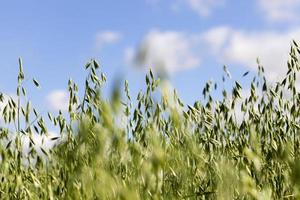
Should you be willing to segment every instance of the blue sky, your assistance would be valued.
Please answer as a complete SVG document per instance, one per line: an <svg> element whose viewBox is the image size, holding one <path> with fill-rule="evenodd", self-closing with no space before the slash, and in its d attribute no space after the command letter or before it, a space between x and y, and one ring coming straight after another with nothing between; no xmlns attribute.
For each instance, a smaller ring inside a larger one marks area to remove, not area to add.
<svg viewBox="0 0 300 200"><path fill-rule="evenodd" d="M189 104L200 98L204 83L211 79L219 81L221 77L223 64L227 65L234 79L240 80L245 85L247 78L241 79L242 74L249 69L253 74L256 68L255 61L258 56L261 60L271 81L284 74L289 45L292 39L300 39L300 24L298 11L300 7L300 0L257 0L249 1L227 0L133 0L130 1L96 0L85 1L73 0L57 1L59 0L45 1L28 0L26 1L2 1L0 7L0 67L2 75L0 81L0 91L10 94L15 92L19 56L23 58L25 72L28 78L35 77L40 81L41 89L35 91L28 80L28 92L31 99L41 110L50 110L65 109L66 91L68 78L72 78L80 85L85 77L84 68L85 63L91 58L97 58L108 80L104 92L107 97L115 79L122 77L129 80L130 87L133 95L143 88L145 71L150 65L156 71L163 70L168 72L171 84L176 87L181 98ZM145 54L144 59L138 57L141 53Z"/></svg>

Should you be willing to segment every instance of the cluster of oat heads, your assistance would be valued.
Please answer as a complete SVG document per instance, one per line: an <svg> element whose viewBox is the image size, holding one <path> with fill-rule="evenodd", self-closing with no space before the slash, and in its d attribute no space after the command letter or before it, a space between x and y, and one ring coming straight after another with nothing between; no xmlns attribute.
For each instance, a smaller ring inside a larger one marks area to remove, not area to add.
<svg viewBox="0 0 300 200"><path fill-rule="evenodd" d="M1 155L0 170L0 199L7 199L296 199L300 197L300 164L299 153L300 139L299 112L300 95L296 88L298 72L300 68L298 57L300 52L297 43L292 42L286 75L281 81L274 83L267 82L263 68L258 61L258 73L252 79L249 96L242 95L243 88L237 81L231 90L223 90L221 99L214 99L211 93L217 89L217 85L208 81L203 90L204 101L197 101L192 105L185 105L179 98L176 91L162 91L162 85L151 71L146 76L146 89L138 94L136 98L130 97L129 84L126 80L123 93L118 87L113 91L111 100L105 100L101 95L101 88L107 79L102 72L97 61L91 60L86 66L87 75L84 91L78 91L78 86L69 79L69 108L67 113L59 112L56 117L49 113L45 117L32 107L28 100L24 83L29 80L24 76L22 61L19 59L19 71L16 95L12 98L1 93L0 98L4 105L1 111L2 123L0 133L1 140L0 151ZM36 143L35 137L42 137L53 142L53 147L48 148ZM61 136L52 136L48 134L48 126L56 126ZM224 66L223 83L230 79L230 74ZM39 82L33 79L33 84L39 88ZM247 72L242 76L249 77Z"/></svg>

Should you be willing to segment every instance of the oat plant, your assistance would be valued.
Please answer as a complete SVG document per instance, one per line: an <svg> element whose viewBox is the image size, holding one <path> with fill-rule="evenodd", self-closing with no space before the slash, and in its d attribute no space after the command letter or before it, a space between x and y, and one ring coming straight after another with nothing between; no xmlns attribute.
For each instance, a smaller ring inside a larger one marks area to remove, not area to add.
<svg viewBox="0 0 300 200"><path fill-rule="evenodd" d="M161 199L300 199L300 160L299 156L300 140L300 97L297 78L300 67L299 58L300 49L294 40L291 47L285 76L278 82L269 82L264 73L263 65L257 62L258 68L257 73L252 77L251 73L245 71L242 78L251 78L251 84L245 87L233 80L225 66L222 85L228 82L235 83L229 91L210 81L202 88L203 98L191 105L184 104L175 90L165 90L164 83L150 69L145 78L145 85L135 98L130 95L130 83L125 81L123 89L119 87L114 88L111 97L107 99L102 96L102 86L106 83L106 78L96 60L91 60L84 66L87 74L83 92L79 91L77 85L70 79L68 83L69 105L67 114L61 111L56 115L50 113L39 113L32 105L27 95L25 85L30 83L39 88L39 82L24 75L22 60L19 58L19 72L17 82L16 95L11 96L1 93L0 98L3 105L1 110L0 149L1 156L0 169L0 199ZM38 136L52 143L51 147L35 142ZM49 135L49 127L57 127L59 136ZM214 98L213 93L219 93L220 98Z"/></svg>

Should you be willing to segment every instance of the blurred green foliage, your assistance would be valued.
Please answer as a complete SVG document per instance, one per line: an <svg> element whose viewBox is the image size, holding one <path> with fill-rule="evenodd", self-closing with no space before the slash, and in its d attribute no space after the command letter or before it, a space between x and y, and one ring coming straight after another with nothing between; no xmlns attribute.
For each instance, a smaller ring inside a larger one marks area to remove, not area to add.
<svg viewBox="0 0 300 200"><path fill-rule="evenodd" d="M115 87L110 100L104 100L100 93L106 78L96 60L89 61L85 67L87 72L84 94L80 97L77 85L71 79L68 84L69 94L69 107L67 115L60 111L56 117L49 113L47 119L61 132L59 137L48 135L48 127L43 116L36 111L26 97L26 90L23 86L24 78L22 59L18 60L20 65L16 98L1 94L0 99L4 105L1 112L3 122L0 132L1 141L0 150L1 159L0 166L0 199L159 199L300 199L300 168L299 149L300 117L299 113L300 95L297 89L297 75L300 68L298 43L292 42L286 76L279 82L267 82L263 67L258 63L258 73L254 76L250 86L250 94L246 95L240 84L236 81L231 91L222 90L223 98L217 100L210 93L218 87L209 81L203 89L204 101L197 101L192 105L185 105L179 98L175 90L171 90L150 71L146 76L146 88L134 99L130 96L129 83L125 81L123 93L119 87ZM47 140L53 141L55 145L49 149L37 144L33 138L37 135L44 135ZM230 74L224 66L224 83L230 79ZM39 88L39 82L33 78L33 84ZM249 76L248 71L243 76Z"/></svg>

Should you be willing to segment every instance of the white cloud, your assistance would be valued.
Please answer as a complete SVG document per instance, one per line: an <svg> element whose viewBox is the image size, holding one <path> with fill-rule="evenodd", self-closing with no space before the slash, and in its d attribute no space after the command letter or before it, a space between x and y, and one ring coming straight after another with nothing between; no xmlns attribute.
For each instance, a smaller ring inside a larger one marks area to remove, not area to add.
<svg viewBox="0 0 300 200"><path fill-rule="evenodd" d="M285 22L298 20L300 16L299 12L300 8L300 0L256 0L258 8L267 20L273 22ZM179 10L182 5L185 5L202 17L206 17L211 15L216 8L224 6L229 0L178 0L170 6L175 10ZM233 5L234 2L235 1L230 1Z"/></svg>
<svg viewBox="0 0 300 200"><path fill-rule="evenodd" d="M209 48L210 47L215 56L220 57L222 64L229 63L241 64L246 66L255 70L257 69L256 58L260 58L261 64L266 68L266 75L273 80L279 76L283 75L287 70L286 63L288 59L288 55L291 42L292 39L300 39L300 29L297 29L284 32L271 31L251 32L240 30L236 30L224 27L223 27L210 30L203 34L203 38Z"/></svg>
<svg viewBox="0 0 300 200"><path fill-rule="evenodd" d="M56 111L60 110L62 111L66 111L68 110L69 98L68 93L64 90L54 90L47 95L46 99L49 109Z"/></svg>
<svg viewBox="0 0 300 200"><path fill-rule="evenodd" d="M127 57L134 57L136 64L140 67L150 67L155 70L161 72L169 74L183 70L193 68L199 66L200 60L198 56L194 52L195 48L193 38L189 35L185 33L170 31L163 32L158 30L153 30L148 33L144 38L136 50L128 49L127 53ZM134 56L131 55L134 54Z"/></svg>
<svg viewBox="0 0 300 200"><path fill-rule="evenodd" d="M284 75L287 69L287 61L289 57L290 44L293 39L300 42L300 28L283 31L276 31L272 30L262 31L249 31L236 29L225 26L210 28L206 31L194 34L172 31L157 31L159 30L150 31L143 39L137 49L129 48L125 50L125 58L126 62L134 60L139 67L151 67L158 71L166 72L170 74L184 70L200 66L200 61L205 58L214 57L214 60L218 60L222 64L236 64L239 66L247 67L253 70L257 70L257 65L256 61L258 57L265 70L266 74L271 81Z"/></svg>
<svg viewBox="0 0 300 200"><path fill-rule="evenodd" d="M258 0L258 3L261 10L265 15L266 18L270 21L276 21L274 22L281 21L291 21L295 20L299 17L300 17L299 13L300 5L300 0Z"/></svg>
<svg viewBox="0 0 300 200"><path fill-rule="evenodd" d="M231 33L231 29L230 28L225 26L223 26L219 27L213 28L201 34L201 38L207 43L209 48L212 52L216 54L220 53L220 52L226 43Z"/></svg>
<svg viewBox="0 0 300 200"><path fill-rule="evenodd" d="M122 34L118 32L112 31L103 31L98 33L97 32L96 39L96 45L98 49L99 47L99 49L108 44L110 44L114 43L118 41L122 38Z"/></svg>
<svg viewBox="0 0 300 200"><path fill-rule="evenodd" d="M201 16L209 16L214 8L219 7L217 6L222 6L225 2L225 0L185 0L186 4L194 11Z"/></svg>
<svg viewBox="0 0 300 200"><path fill-rule="evenodd" d="M227 0L176 0L172 2L171 6L171 10L175 11L176 12L180 11L183 7L191 10L198 14L201 17L206 17L210 16L217 7L221 7L224 6Z"/></svg>
<svg viewBox="0 0 300 200"><path fill-rule="evenodd" d="M129 65L134 62L135 53L136 53L134 48L132 47L127 47L124 51L124 58L125 64Z"/></svg>

